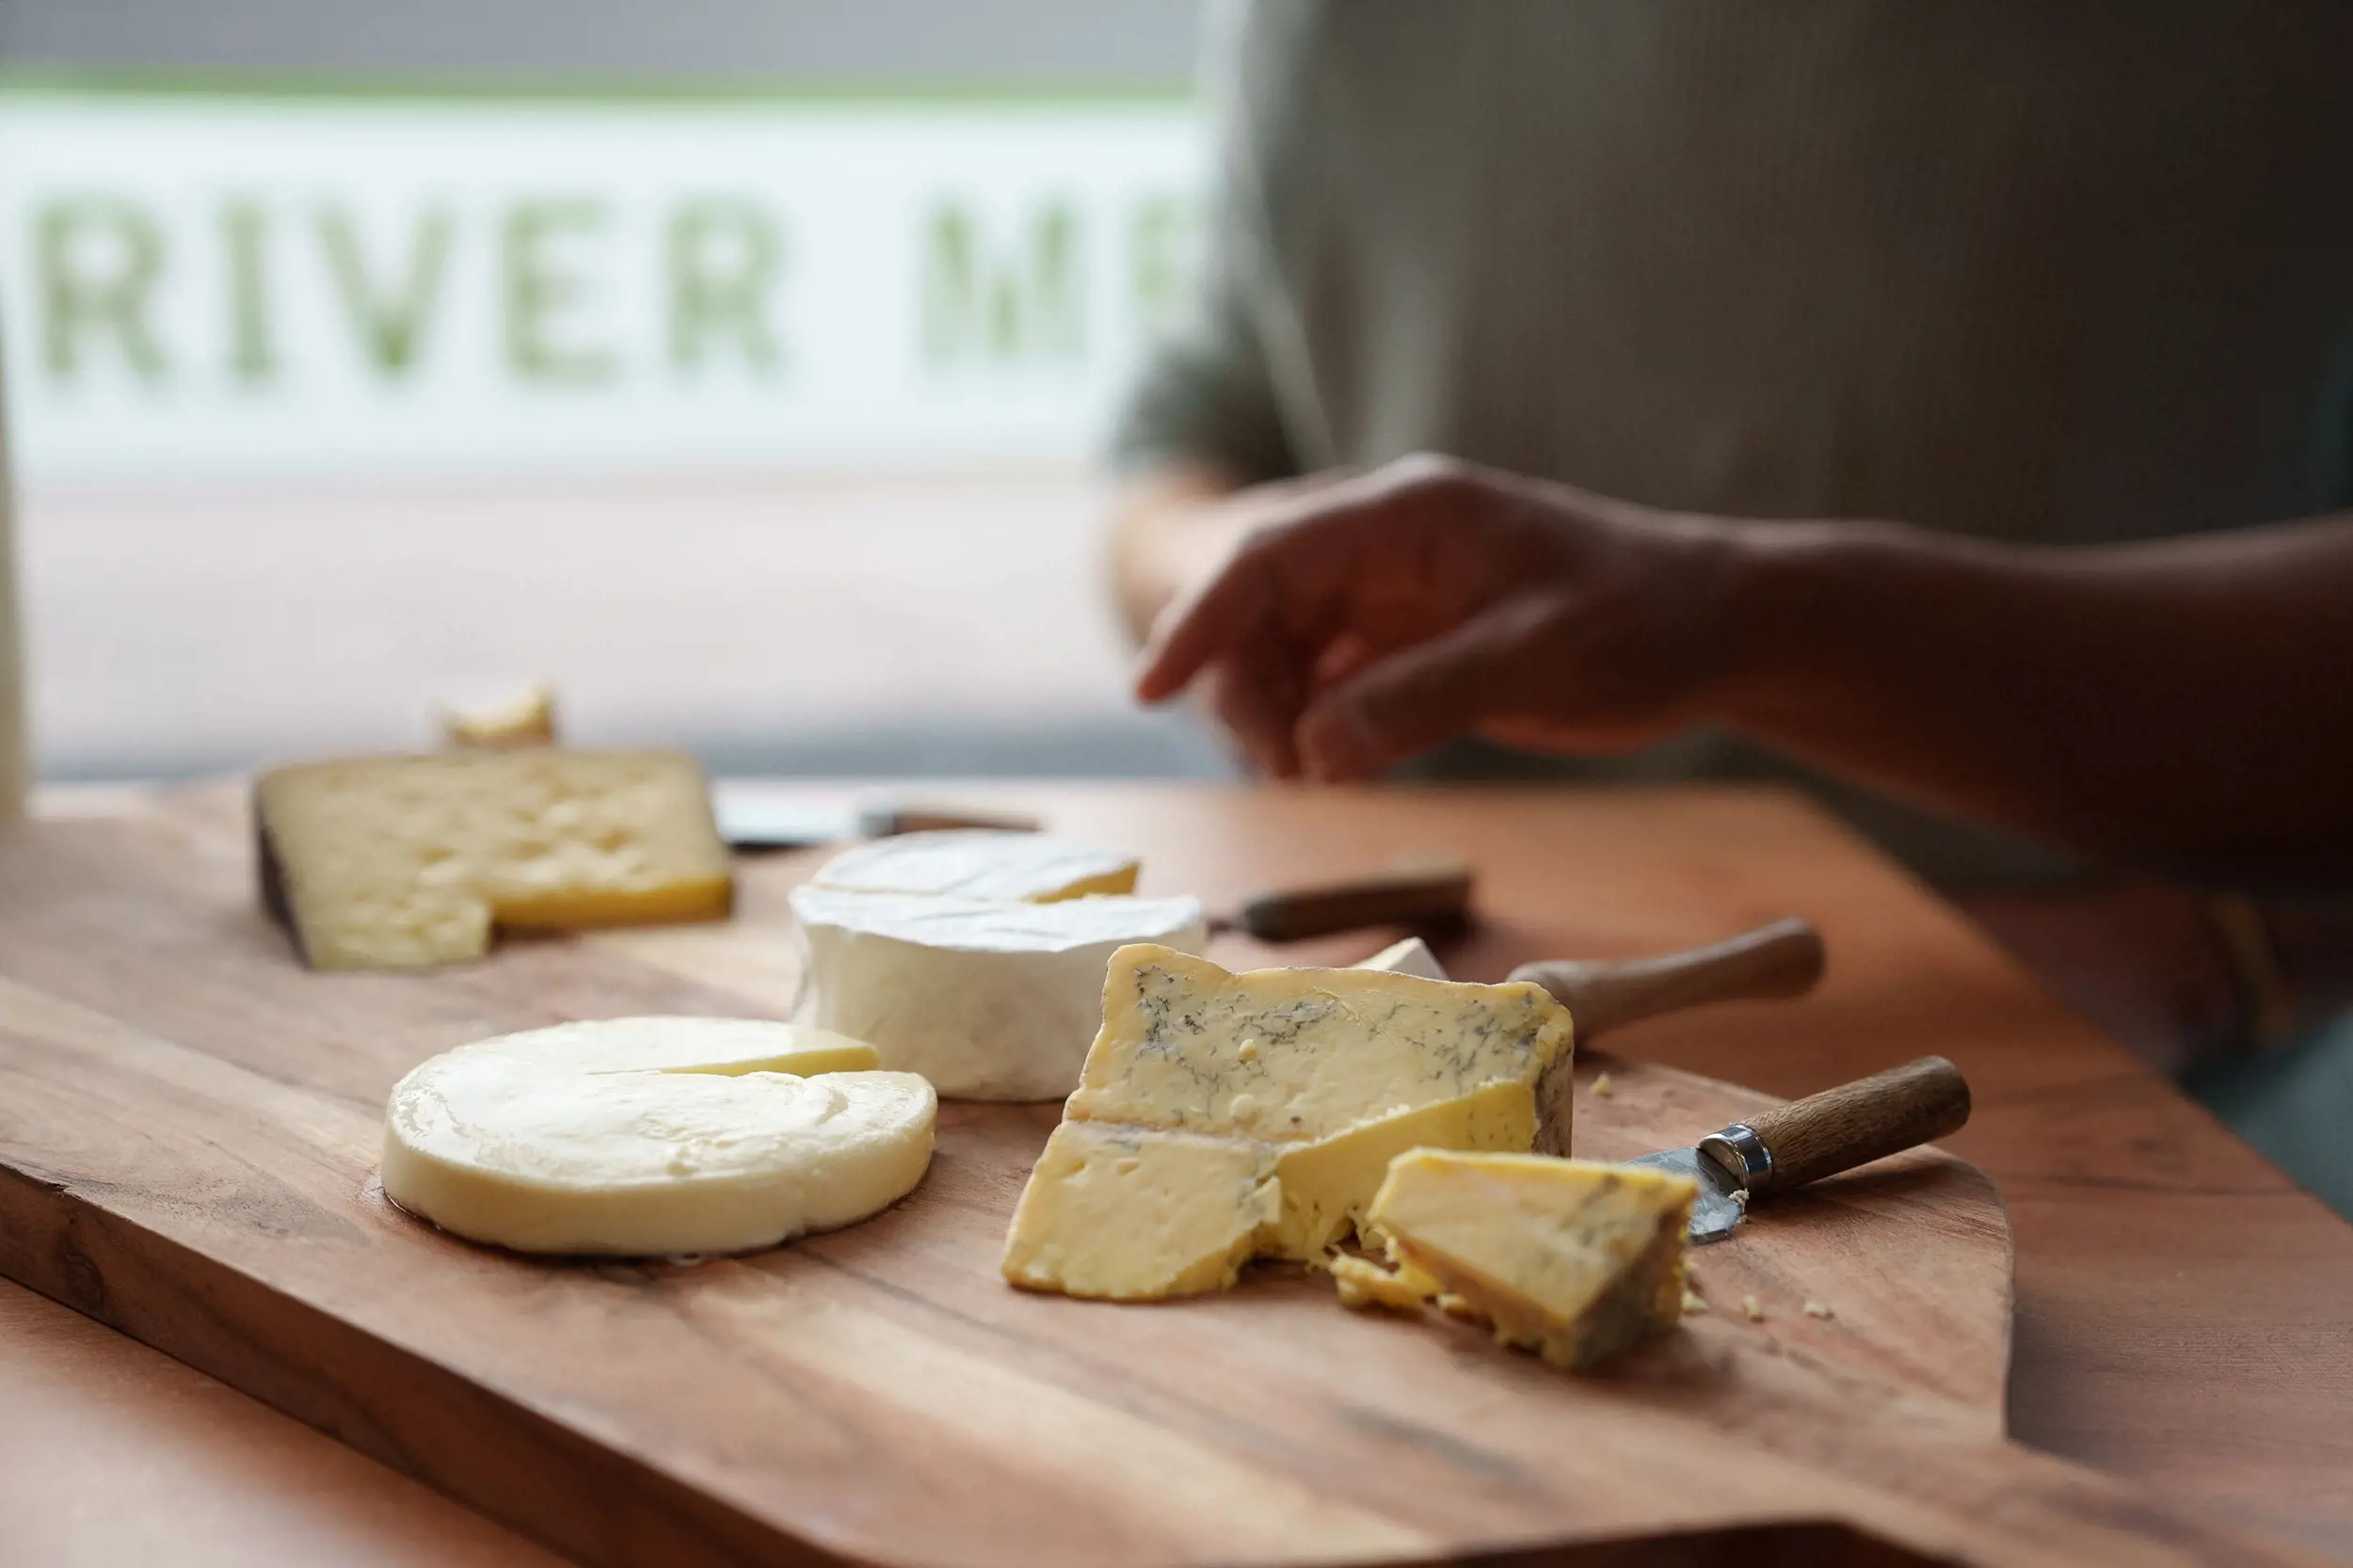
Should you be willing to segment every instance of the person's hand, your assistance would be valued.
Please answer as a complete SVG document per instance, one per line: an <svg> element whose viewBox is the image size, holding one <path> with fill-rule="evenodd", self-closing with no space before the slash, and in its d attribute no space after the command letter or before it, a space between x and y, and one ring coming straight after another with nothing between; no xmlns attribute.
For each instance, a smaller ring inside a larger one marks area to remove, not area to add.
<svg viewBox="0 0 2353 1568"><path fill-rule="evenodd" d="M1699 716L1721 662L1720 633L1729 576L1749 532L1740 523L1660 513L1443 458L1416 457L1261 503L1222 568L1159 618L1136 680L1139 698L1158 703L1198 682L1251 765L1277 777L1360 778L1472 732L1523 748L1578 753L1625 751L1665 737Z"/></svg>

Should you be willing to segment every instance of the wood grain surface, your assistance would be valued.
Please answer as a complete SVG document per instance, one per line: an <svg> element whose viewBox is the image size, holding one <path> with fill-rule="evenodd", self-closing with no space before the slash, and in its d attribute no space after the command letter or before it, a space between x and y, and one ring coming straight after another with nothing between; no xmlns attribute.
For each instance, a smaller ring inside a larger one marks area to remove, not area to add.
<svg viewBox="0 0 2353 1568"><path fill-rule="evenodd" d="M2117 1535L2173 1561L2249 1552L2136 1495L1987 1440L2000 1358L1957 1324L1923 1357L1861 1302L1916 1303L1917 1257L1817 1320L1792 1305L1821 1287L1816 1267L1711 1279L1729 1245L1702 1259L1711 1294L1757 1292L1765 1323L1712 1313L1689 1334L1591 1384L1549 1377L1457 1331L1337 1315L1319 1280L1276 1275L1198 1308L1126 1310L974 1289L1049 1112L955 1112L939 1164L917 1199L873 1224L760 1258L685 1270L531 1265L448 1241L390 1212L365 1188L384 1087L422 1054L489 1030L624 1009L751 1010L790 991L790 946L770 940L795 864L779 859L748 878L744 919L719 942L687 929L509 947L492 964L431 979L303 975L246 903L249 864L233 799L216 792L102 823L18 833L1 847L1 1136L21 1176L0 1179L1 1267L584 1555L613 1561L779 1560L776 1515L827 1552L904 1560L1269 1560L1509 1552L1564 1537L1603 1544L1655 1530L1668 1511L1692 1530L1753 1530L1763 1521L1827 1521L1753 1537L1760 1548L1865 1556L1868 1538L1978 1560L2066 1560L2065 1545ZM1241 895L1265 872L1198 832L1242 821L1205 795L1128 792L1052 796L1051 821L1155 851L1147 885ZM1651 1114L1699 1115L1644 1143L1692 1135L1742 1108L1738 1095L1624 1068L1613 1076L1615 1121L1580 1107L1593 1146ZM1672 947L1779 914L1720 899L1705 929L1646 930L1635 899L1611 941L1515 946L1496 919L1449 959L1471 972L1556 952ZM1918 1216L1938 1209L1915 1186L1892 1204L1862 1172L1799 1201ZM1782 803L1678 797L1690 823L1742 814L1786 836L1808 816ZM1591 1450L1577 1430L1606 1415L1612 1468L1605 1483L1575 1464L1531 1468L1529 1454ZM1344 872L1346 840L1293 831L1292 871ZM1693 1453L1731 1433L1742 1458L1691 1484ZM1709 1019L1721 1041L1755 1044L1764 1011ZM680 1355L717 1392L680 1397ZM1317 822L1357 814L1343 796L1318 801ZM1877 1064L1913 1052L1918 1038L1885 1043ZM1882 1266L1886 1246L1846 1249Z"/></svg>

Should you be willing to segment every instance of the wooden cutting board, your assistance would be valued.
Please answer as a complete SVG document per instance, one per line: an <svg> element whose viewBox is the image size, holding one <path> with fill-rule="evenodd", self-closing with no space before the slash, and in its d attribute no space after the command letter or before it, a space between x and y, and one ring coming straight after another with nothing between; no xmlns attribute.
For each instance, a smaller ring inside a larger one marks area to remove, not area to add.
<svg viewBox="0 0 2353 1568"><path fill-rule="evenodd" d="M1926 1149L1779 1202L1697 1263L1711 1311L1590 1377L1558 1374L1454 1321L1342 1312L1324 1277L1266 1268L1231 1294L1159 1306L1117 1307L1012 1291L994 1271L1003 1225L1056 1108L948 1106L932 1173L910 1198L870 1224L753 1256L692 1265L544 1263L454 1241L390 1208L372 1180L385 1093L419 1059L473 1037L572 1017L654 1012L776 1014L791 998L792 951L776 913L803 862L751 870L742 920L727 925L512 945L481 966L425 977L309 974L255 910L240 802L218 791L126 820L44 825L0 837L0 1268L588 1561L632 1565L856 1562L987 1568L1330 1561L1692 1561L1735 1549L1767 1562L2269 1560L2107 1480L2002 1440L2010 1252L1999 1201L1974 1168ZM1769 1102L1763 1096L1668 1070L1589 1060L1580 1068L1579 1152L1612 1158L1682 1141ZM1244 942L1219 956L1264 961Z"/></svg>

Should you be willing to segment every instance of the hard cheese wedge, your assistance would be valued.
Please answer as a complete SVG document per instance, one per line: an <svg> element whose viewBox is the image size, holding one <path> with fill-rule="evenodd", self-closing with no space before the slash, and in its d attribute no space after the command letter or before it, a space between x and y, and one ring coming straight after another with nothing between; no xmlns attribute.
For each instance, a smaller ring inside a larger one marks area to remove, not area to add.
<svg viewBox="0 0 2353 1568"><path fill-rule="evenodd" d="M1191 898L1090 897L1037 903L857 891L804 885L791 898L805 951L804 991L794 1015L805 1021L872 1042L887 1066L923 1074L948 1097L1004 1100L1049 1099L1068 1095L1095 1033L1107 965L1121 947L1140 940L1197 948L1208 939L1201 906Z"/></svg>
<svg viewBox="0 0 2353 1568"><path fill-rule="evenodd" d="M945 830L911 833L879 840L844 852L822 867L812 881L819 886L852 890L1045 904L1095 895L1132 894L1141 868L1135 856L1058 835L991 830Z"/></svg>
<svg viewBox="0 0 2353 1568"><path fill-rule="evenodd" d="M320 968L413 968L465 961L487 952L493 927L555 929L712 918L728 913L731 895L731 864L713 824L702 773L687 756L660 752L596 752L536 748L445 756L363 758L289 766L265 774L256 789L256 823L265 904L289 926L306 961Z"/></svg>
<svg viewBox="0 0 2353 1568"><path fill-rule="evenodd" d="M1584 1367L1680 1321L1687 1228L1697 1188L1689 1178L1651 1170L1529 1154L1467 1153L1424 1148L1398 1157L1369 1210L1369 1223L1385 1236L1398 1273L1373 1279L1360 1263L1339 1276L1343 1303L1398 1305L1409 1297L1436 1292L1457 1299L1464 1310L1491 1323L1498 1338L1568 1368Z"/></svg>
<svg viewBox="0 0 2353 1568"><path fill-rule="evenodd" d="M752 1020L658 1017L571 1024L479 1042L432 1058L401 1080L390 1101L380 1173L385 1193L401 1207L466 1238L535 1253L643 1255L737 1252L853 1223L884 1208L920 1182L931 1156L936 1102L931 1087L916 1075L874 1071L871 1047L822 1032Z"/></svg>
<svg viewBox="0 0 2353 1568"><path fill-rule="evenodd" d="M1002 1264L1013 1284L1102 1299L1144 1299L1220 1289L1233 1284L1241 1269L1259 1249L1261 1234L1280 1218L1280 1190L1274 1176L1275 1151L1270 1146L1239 1140L1152 1131L1110 1123L1064 1122L1051 1134L1024 1194Z"/></svg>
<svg viewBox="0 0 2353 1568"><path fill-rule="evenodd" d="M1110 1299L1149 1299L1225 1287L1250 1255L1318 1260L1359 1223L1396 1154L1423 1144L1526 1150L1538 1126L1537 1086L1571 1055L1569 1017L1536 985L1472 986L1366 970L1273 969L1242 974L1166 948L1138 944L1112 955L1104 987L1103 1023L1059 1128L1026 1188L1008 1234L1003 1272L1021 1287ZM1162 1242L1159 1217L1173 1211L1170 1184L1209 1159L1203 1146L1224 1148L1219 1177L1190 1190L1186 1240ZM1069 1150L1105 1148L1114 1133L1124 1156L1072 1165ZM1193 1237L1225 1238L1211 1268ZM1084 1202L1067 1190L1083 1176Z"/></svg>

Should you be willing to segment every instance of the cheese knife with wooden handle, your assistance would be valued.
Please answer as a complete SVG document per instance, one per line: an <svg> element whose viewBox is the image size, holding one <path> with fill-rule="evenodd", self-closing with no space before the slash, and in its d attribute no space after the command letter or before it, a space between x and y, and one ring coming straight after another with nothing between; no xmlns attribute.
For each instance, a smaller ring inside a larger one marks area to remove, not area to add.
<svg viewBox="0 0 2353 1568"><path fill-rule="evenodd" d="M1949 1060L1927 1057L1782 1106L1705 1136L1692 1147L1665 1150L1628 1162L1689 1176L1701 1185L1689 1233L1694 1244L1729 1238L1753 1200L1788 1191L1948 1134L1965 1123L1971 1107L1967 1084ZM1811 989L1821 974L1825 957L1819 936L1807 922L1792 920L1768 925L1709 947L1632 962L1557 961L1522 966L1511 978L1540 983L1569 1008L1580 1044L1599 1032L1658 1015L1719 1001L1795 997Z"/></svg>

